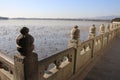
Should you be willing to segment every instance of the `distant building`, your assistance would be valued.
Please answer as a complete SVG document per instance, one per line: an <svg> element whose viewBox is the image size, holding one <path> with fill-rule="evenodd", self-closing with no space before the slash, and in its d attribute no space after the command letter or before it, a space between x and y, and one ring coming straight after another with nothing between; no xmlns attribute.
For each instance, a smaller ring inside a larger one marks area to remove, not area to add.
<svg viewBox="0 0 120 80"><path fill-rule="evenodd" d="M120 23L120 18L115 18L114 20L113 18L111 22L114 23Z"/></svg>

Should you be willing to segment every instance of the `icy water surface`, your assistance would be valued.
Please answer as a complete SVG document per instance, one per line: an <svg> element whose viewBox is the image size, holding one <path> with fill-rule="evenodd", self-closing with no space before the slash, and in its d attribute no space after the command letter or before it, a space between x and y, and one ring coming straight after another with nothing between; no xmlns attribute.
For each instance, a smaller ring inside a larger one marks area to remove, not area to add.
<svg viewBox="0 0 120 80"><path fill-rule="evenodd" d="M90 21L73 21L55 20L0 20L0 51L5 53L10 56L15 54L16 52L17 54L16 47L16 37L20 34L19 31L21 28L25 26L29 28L30 30L30 34L34 37L35 41L34 43L35 45L35 52L38 53L39 57L39 59L42 59L54 54L63 50L67 48L69 40L70 40L70 31L74 25L78 25L80 29L81 32L80 37L81 41L87 40L89 28L92 24L95 24L97 28L98 30L98 28L101 24L105 24L105 25L109 23L110 22L106 22Z"/></svg>

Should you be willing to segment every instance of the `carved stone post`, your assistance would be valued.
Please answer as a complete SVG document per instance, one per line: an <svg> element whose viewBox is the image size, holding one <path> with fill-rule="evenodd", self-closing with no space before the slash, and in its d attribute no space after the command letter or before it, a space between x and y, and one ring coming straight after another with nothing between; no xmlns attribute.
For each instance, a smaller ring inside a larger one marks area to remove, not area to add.
<svg viewBox="0 0 120 80"><path fill-rule="evenodd" d="M118 23L116 28L118 29L119 25Z"/></svg>
<svg viewBox="0 0 120 80"><path fill-rule="evenodd" d="M100 34L104 34L105 32L105 27L103 23L100 27Z"/></svg>
<svg viewBox="0 0 120 80"><path fill-rule="evenodd" d="M116 24L113 24L113 29L117 28L116 27Z"/></svg>
<svg viewBox="0 0 120 80"><path fill-rule="evenodd" d="M89 34L88 38L91 39L95 37L96 35L96 29L95 25L93 25L90 27Z"/></svg>
<svg viewBox="0 0 120 80"><path fill-rule="evenodd" d="M33 53L34 46L33 41L34 43L34 39L29 33L28 35L29 29L25 27L23 27L20 31L21 34L17 37L16 41L17 45L17 49L20 54L16 54L14 57L14 80L39 80L38 77L38 57L36 53Z"/></svg>
<svg viewBox="0 0 120 80"><path fill-rule="evenodd" d="M108 24L107 28L107 32L110 32L110 24Z"/></svg>
<svg viewBox="0 0 120 80"><path fill-rule="evenodd" d="M72 47L77 48L78 46L79 44L80 46L80 29L79 31L78 26L74 26L72 30L71 31L71 39L69 43L68 47Z"/></svg>
<svg viewBox="0 0 120 80"><path fill-rule="evenodd" d="M116 29L117 24L114 24L114 29Z"/></svg>
<svg viewBox="0 0 120 80"><path fill-rule="evenodd" d="M112 22L110 29L111 29L112 32L114 26Z"/></svg>

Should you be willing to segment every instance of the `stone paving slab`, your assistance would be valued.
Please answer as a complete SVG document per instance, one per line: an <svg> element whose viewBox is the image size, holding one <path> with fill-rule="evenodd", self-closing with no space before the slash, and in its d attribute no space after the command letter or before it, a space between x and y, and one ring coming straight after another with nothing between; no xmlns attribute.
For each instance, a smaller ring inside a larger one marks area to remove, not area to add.
<svg viewBox="0 0 120 80"><path fill-rule="evenodd" d="M94 67L93 67L87 75L84 80L120 80L120 38L118 38L112 43L114 44L111 44L109 48L105 51L100 60L98 60L98 63L97 61Z"/></svg>

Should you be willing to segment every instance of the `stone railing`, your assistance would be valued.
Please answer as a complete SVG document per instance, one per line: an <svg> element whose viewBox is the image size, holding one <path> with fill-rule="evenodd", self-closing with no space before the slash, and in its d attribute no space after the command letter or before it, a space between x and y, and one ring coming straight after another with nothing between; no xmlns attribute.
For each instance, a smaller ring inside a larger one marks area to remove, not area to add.
<svg viewBox="0 0 120 80"><path fill-rule="evenodd" d="M12 80L13 78L14 67L14 63L13 60L4 54L2 53L0 53L0 80Z"/></svg>
<svg viewBox="0 0 120 80"><path fill-rule="evenodd" d="M34 43L33 45L34 39L28 32L29 32L29 29L25 27L24 27L20 30L21 34L18 36L16 41L17 43L17 49L20 54L16 54L14 57L14 60L13 60L9 58L5 55L1 53L0 54L0 80L74 80L75 76L79 74L77 73L81 73L85 70L86 66L94 61L94 58L97 58L98 55L101 55L101 51L103 51L114 39L120 35L120 24L114 24L108 25L107 30L105 30L105 26L102 24L100 27L100 35L98 36L96 36L96 29L95 25L91 26L90 29L88 39L87 41L81 43L80 40L80 31L77 26L74 27L71 32L71 39L68 46L68 49L65 50L49 57L42 60L38 61L38 57L36 53L33 52L34 48Z"/></svg>
<svg viewBox="0 0 120 80"><path fill-rule="evenodd" d="M74 69L73 71L74 61L74 55L76 55L72 53L75 53L75 49L74 48L70 48L68 49L63 51L59 53L47 58L43 60L39 61L39 72L40 76L39 74L40 80L48 80L46 79L53 80L66 80L66 78L70 78L73 74Z"/></svg>

